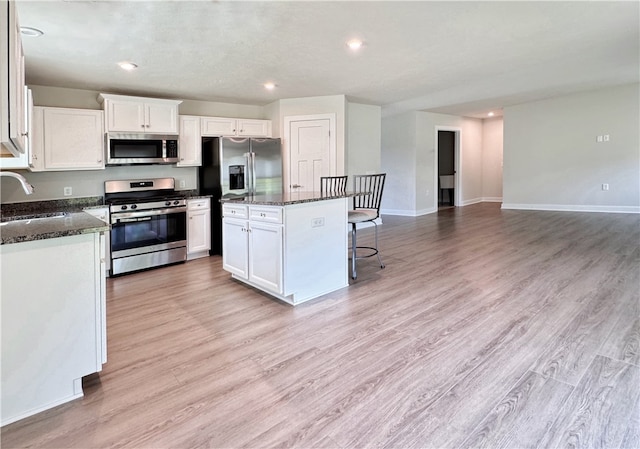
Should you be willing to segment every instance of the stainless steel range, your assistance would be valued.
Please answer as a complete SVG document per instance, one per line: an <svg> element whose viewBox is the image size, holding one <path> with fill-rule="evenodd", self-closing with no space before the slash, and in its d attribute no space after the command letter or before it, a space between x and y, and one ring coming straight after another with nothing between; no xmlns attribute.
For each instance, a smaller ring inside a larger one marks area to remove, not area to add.
<svg viewBox="0 0 640 449"><path fill-rule="evenodd" d="M151 179L105 181L105 201L110 207L111 239L111 274L115 275L185 261L187 252L186 232L187 234L186 199L175 191L175 178L155 178Z"/></svg>

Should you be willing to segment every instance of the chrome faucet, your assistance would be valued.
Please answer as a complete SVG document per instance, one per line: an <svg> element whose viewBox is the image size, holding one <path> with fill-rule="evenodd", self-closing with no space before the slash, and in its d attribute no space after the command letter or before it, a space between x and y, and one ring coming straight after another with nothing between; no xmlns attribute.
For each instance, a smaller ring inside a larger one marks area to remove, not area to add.
<svg viewBox="0 0 640 449"><path fill-rule="evenodd" d="M34 187L30 184L27 181L23 176L17 173L5 171L0 171L0 176L5 176L12 177L18 180L20 183L25 193L28 195L32 194L34 191Z"/></svg>

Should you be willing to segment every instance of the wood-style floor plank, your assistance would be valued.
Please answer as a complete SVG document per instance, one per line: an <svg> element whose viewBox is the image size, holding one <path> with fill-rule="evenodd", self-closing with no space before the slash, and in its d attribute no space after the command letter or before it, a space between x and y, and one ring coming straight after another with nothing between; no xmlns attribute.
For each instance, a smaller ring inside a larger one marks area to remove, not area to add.
<svg viewBox="0 0 640 449"><path fill-rule="evenodd" d="M598 354L640 366L640 299L630 301L633 305L622 312L618 321L614 326L608 338L603 345ZM638 289L640 292L640 282L638 282Z"/></svg>
<svg viewBox="0 0 640 449"><path fill-rule="evenodd" d="M640 396L640 367L600 356L596 356L589 369L563 407L556 421L545 436L538 447L543 448L553 447L562 448L620 448L633 420L638 414L638 400Z"/></svg>
<svg viewBox="0 0 640 449"><path fill-rule="evenodd" d="M2 448L180 448L195 447L228 448L282 447L375 448L528 447L565 444L564 435L578 428L581 443L604 442L630 448L638 446L640 399L630 385L638 379L638 284L640 280L640 217L634 215L520 211L504 211L494 204L479 204L421 217L385 217L380 230L380 249L387 268L380 269L375 258L358 260L358 277L349 287L293 308L232 279L222 268L219 256L107 280L108 362L101 373L85 378L85 397L1 428ZM581 402L598 412L585 418L577 411ZM372 228L359 231L360 240L374 237Z"/></svg>
<svg viewBox="0 0 640 449"><path fill-rule="evenodd" d="M462 447L485 448L502 448L506 449L519 448L537 448L542 438L554 422L560 409L573 390L570 385L545 377L533 372L527 372L523 378L519 381L461 445Z"/></svg>

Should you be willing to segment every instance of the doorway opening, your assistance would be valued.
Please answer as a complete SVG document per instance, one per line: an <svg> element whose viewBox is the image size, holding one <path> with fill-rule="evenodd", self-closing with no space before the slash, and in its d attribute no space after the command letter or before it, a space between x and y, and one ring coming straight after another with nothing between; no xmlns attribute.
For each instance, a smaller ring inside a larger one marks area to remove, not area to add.
<svg viewBox="0 0 640 449"><path fill-rule="evenodd" d="M459 194L457 186L458 184L457 180L458 154L459 130L443 129L437 129L437 197L438 209L449 208L457 206Z"/></svg>

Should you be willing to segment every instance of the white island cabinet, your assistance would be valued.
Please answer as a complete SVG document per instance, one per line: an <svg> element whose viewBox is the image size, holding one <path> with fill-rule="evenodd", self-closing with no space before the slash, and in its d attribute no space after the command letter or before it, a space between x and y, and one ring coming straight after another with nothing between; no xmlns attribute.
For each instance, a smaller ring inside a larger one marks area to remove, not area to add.
<svg viewBox="0 0 640 449"><path fill-rule="evenodd" d="M82 377L100 371L106 360L106 314L104 262L104 237L98 232L0 245L1 279L1 426L82 396Z"/></svg>
<svg viewBox="0 0 640 449"><path fill-rule="evenodd" d="M223 268L231 273L233 277L290 304L295 305L348 286L347 259L348 238L347 233L347 198L319 198L311 194L293 197L281 195L277 197L250 197L240 200L225 201L223 205Z"/></svg>

